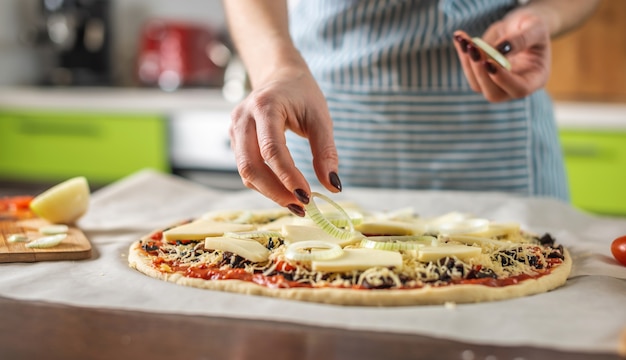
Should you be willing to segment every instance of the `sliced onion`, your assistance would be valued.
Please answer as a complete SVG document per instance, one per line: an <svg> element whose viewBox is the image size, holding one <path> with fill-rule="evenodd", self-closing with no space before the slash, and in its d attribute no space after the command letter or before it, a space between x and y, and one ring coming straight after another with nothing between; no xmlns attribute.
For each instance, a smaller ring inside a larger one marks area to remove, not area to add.
<svg viewBox="0 0 626 360"><path fill-rule="evenodd" d="M40 233L46 235L50 235L63 234L68 232L70 228L66 225L62 224L54 224L56 225L52 225L42 226L39 230Z"/></svg>
<svg viewBox="0 0 626 360"><path fill-rule="evenodd" d="M469 219L458 221L442 223L437 226L438 230L441 234L467 234L478 233L486 231L489 229L489 220L485 219L477 218Z"/></svg>
<svg viewBox="0 0 626 360"><path fill-rule="evenodd" d="M22 234L12 234L8 236L7 241L11 243L20 242L27 242L29 239L26 235Z"/></svg>
<svg viewBox="0 0 626 360"><path fill-rule="evenodd" d="M253 239L260 238L265 239L274 238L278 238L282 236L281 232L269 231L248 231L246 232L227 232L222 236L231 238L242 239Z"/></svg>
<svg viewBox="0 0 626 360"><path fill-rule="evenodd" d="M285 253L285 257L291 260L298 261L328 260L336 258L343 254L343 250L339 245L328 242L311 240L313 241L305 241L293 243L288 246Z"/></svg>
<svg viewBox="0 0 626 360"><path fill-rule="evenodd" d="M315 224L332 236L339 239L347 240L353 237L355 233L354 226L349 216L343 208L326 196L316 192L312 192L310 198L310 202L306 205L304 207L308 215ZM345 217L348 229L343 229L338 227L322 214L316 204L314 198L316 197L321 198L334 207Z"/></svg>
<svg viewBox="0 0 626 360"><path fill-rule="evenodd" d="M26 244L26 247L31 248L48 248L53 247L58 245L66 238L67 234L57 234L55 235L45 236L38 239L32 241Z"/></svg>
<svg viewBox="0 0 626 360"><path fill-rule="evenodd" d="M362 223L364 218L362 213L355 211L345 210L345 212L348 216L348 219L345 218L342 213L334 213L326 214L326 218L334 225L338 227L348 227L350 222L354 227Z"/></svg>
<svg viewBox="0 0 626 360"><path fill-rule="evenodd" d="M361 240L361 247L375 249L398 251L401 250L414 250L427 245L437 245L438 243L437 238L430 236L414 236L411 235L407 236L382 236L366 237Z"/></svg>

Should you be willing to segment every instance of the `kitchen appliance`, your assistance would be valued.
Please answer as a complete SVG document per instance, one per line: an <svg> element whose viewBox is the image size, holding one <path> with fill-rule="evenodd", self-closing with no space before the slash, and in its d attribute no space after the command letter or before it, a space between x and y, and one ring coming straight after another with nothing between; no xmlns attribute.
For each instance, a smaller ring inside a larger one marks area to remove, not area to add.
<svg viewBox="0 0 626 360"><path fill-rule="evenodd" d="M210 109L177 111L171 114L169 126L169 153L173 172L194 181L214 188L226 190L240 190L245 188L238 173L235 156L230 146L229 130L230 122L230 114L234 105L221 101L210 102Z"/></svg>
<svg viewBox="0 0 626 360"><path fill-rule="evenodd" d="M51 46L52 54L52 61L51 68L44 77L43 82L50 85L110 85L112 80L110 54L110 0L41 0L40 7L42 22L40 38L40 42Z"/></svg>
<svg viewBox="0 0 626 360"><path fill-rule="evenodd" d="M150 20L143 27L141 32L137 68L138 81L143 85L150 86L157 86L166 91L172 91L182 87L207 86L215 87L222 86L224 79L224 70L230 58L230 51L223 42L219 33L207 26L188 22L168 20Z"/></svg>

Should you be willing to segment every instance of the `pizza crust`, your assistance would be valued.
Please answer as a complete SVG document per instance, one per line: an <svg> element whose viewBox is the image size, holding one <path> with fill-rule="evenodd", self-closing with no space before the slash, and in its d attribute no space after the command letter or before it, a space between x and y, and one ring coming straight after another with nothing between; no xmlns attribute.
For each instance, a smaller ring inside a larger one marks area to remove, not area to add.
<svg viewBox="0 0 626 360"><path fill-rule="evenodd" d="M537 279L525 280L518 284L501 287L491 287L480 285L455 285L402 290L386 289L368 290L332 288L270 288L253 283L239 280L208 280L193 278L188 278L176 273L164 273L154 267L151 260L141 248L140 242L135 242L130 246L128 258L130 267L135 269L151 277L181 285L205 289L302 301L341 305L366 306L398 306L443 304L448 302L461 303L470 303L494 301L526 296L547 292L563 285L566 281L571 269L572 263L571 257L568 251L564 250L564 261L550 273Z"/></svg>

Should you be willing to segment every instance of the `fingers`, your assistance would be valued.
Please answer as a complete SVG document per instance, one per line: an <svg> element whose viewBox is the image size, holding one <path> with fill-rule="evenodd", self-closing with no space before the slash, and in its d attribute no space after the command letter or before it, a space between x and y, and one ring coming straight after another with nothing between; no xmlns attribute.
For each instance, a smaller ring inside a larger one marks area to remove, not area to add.
<svg viewBox="0 0 626 360"><path fill-rule="evenodd" d="M509 100L510 96L491 79L490 74L494 74L498 72L498 66L501 71L506 71L491 61L488 61L488 56L481 49L474 45L470 37L462 31L458 31L454 33L455 39L455 46L459 55L462 67L471 88L475 91L483 94L488 101L495 102ZM465 46L465 51L463 52L462 46Z"/></svg>
<svg viewBox="0 0 626 360"><path fill-rule="evenodd" d="M469 46L471 42L469 35L462 31L456 31L454 34L454 45L458 56L461 63L462 68L465 74L469 84L472 90L479 93L482 92L479 83L476 78L472 69L471 63L472 61L469 52Z"/></svg>
<svg viewBox="0 0 626 360"><path fill-rule="evenodd" d="M288 208L296 215L303 216L304 212L301 205L308 203L311 191L310 187L302 173L298 170L286 144L285 130L292 130L297 134L308 139L311 147L314 169L322 185L332 192L340 192L342 187L337 173L338 158L333 138L332 122L322 94L318 91L306 91L306 97L300 95L295 87L292 92L268 91L257 91L253 93L233 111L230 130L231 144L236 158L238 170L244 184L249 188L256 190L279 204Z"/></svg>
<svg viewBox="0 0 626 360"><path fill-rule="evenodd" d="M494 61L487 59L485 67L491 66L493 70L492 73L488 71L491 81L503 92L502 101L510 99L518 99L526 96L542 86L544 85L538 82L539 77L532 74L529 76L520 75L507 71L496 65Z"/></svg>
<svg viewBox="0 0 626 360"><path fill-rule="evenodd" d="M502 51L505 43L509 50L509 55L512 56L520 52L539 46L545 46L547 40L549 42L549 34L547 29L544 24L540 23L533 18L524 18L519 21L518 25L509 31L502 31L497 39L494 39L493 43L497 44L498 49Z"/></svg>
<svg viewBox="0 0 626 360"><path fill-rule="evenodd" d="M517 36L510 36L511 41L503 40L499 47L510 52L508 56L517 61L511 71L506 70L488 56L484 51L474 44L467 34L461 31L455 32L455 44L461 63L464 72L472 89L483 94L489 102L498 102L520 98L528 95L543 86L547 77L547 68L540 65L546 61L546 54L540 50L535 53L527 51L523 53L518 47L517 58L513 57L513 50L518 46L528 46L529 41L541 40L537 37L542 33L533 30L531 33ZM494 37L497 32L501 34L502 30L492 30L490 37ZM466 47L463 53L462 45Z"/></svg>
<svg viewBox="0 0 626 360"><path fill-rule="evenodd" d="M332 125L328 112L325 108L324 111L315 112L314 118L319 119L314 125L308 128L309 140L313 157L313 164L316 176L322 185L331 192L336 193L342 191L342 185L338 175L338 156L334 140Z"/></svg>
<svg viewBox="0 0 626 360"><path fill-rule="evenodd" d="M279 129L284 128L284 122L276 121L269 121L272 117L271 111L260 116L256 111L256 115L247 108L246 104L242 104L233 112L230 130L231 143L235 156L239 173L245 186L261 193L275 202L290 209L293 213L299 216L304 216L304 211L300 204L308 202L309 186L303 176L295 167L284 141L284 129L281 133Z"/></svg>

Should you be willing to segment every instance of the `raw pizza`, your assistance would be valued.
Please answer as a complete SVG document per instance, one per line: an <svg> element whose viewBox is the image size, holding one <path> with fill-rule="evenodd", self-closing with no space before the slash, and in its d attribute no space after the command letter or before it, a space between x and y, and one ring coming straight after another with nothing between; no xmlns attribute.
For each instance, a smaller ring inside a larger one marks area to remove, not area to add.
<svg viewBox="0 0 626 360"><path fill-rule="evenodd" d="M214 290L341 305L390 306L479 302L499 300L547 292L564 284L570 272L572 260L568 252L548 234L538 235L523 230L518 223L503 223L454 212L431 218L420 217L408 208L390 212L378 213L367 211L352 204L339 205L322 195L314 192L305 218L296 217L284 209L225 211L214 212L152 232L130 246L128 259L130 266L149 276L183 285ZM324 198L331 206L317 208L314 198Z"/></svg>

